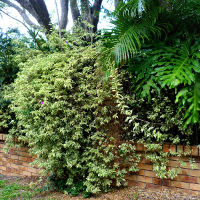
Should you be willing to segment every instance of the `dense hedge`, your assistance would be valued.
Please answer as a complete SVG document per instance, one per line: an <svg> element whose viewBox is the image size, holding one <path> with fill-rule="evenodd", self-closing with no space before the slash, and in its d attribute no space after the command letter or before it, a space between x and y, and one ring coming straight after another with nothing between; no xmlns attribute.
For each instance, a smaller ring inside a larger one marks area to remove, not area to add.
<svg viewBox="0 0 200 200"><path fill-rule="evenodd" d="M98 56L97 47L92 45L75 47L67 41L62 43L62 52L57 52L54 48L54 52L49 54L41 54L25 63L14 84L13 85L14 91L8 96L12 101L11 109L16 115L18 121L17 128L10 131L10 136L18 134L20 140L28 143L31 148L31 152L37 156L36 164L40 167L44 167L46 172L53 174L53 179L62 182L60 189L64 189L66 186L71 187L82 181L86 192L95 193L108 190L112 184L119 186L126 184L124 176L127 172L118 160L122 159L122 164L129 162L133 164L130 165L133 172L137 170L136 164L133 163L135 159L134 146L116 140L121 138L111 134L110 135L108 123L112 123L115 128L117 125L117 117L123 110L112 105L118 105L115 90L117 86L117 74L105 80L100 68L96 63Z"/></svg>

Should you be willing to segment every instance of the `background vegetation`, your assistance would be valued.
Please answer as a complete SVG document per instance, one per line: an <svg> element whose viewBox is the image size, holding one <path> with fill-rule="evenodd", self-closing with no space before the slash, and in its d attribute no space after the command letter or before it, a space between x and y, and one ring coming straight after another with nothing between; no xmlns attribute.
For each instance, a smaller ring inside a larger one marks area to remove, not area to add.
<svg viewBox="0 0 200 200"><path fill-rule="evenodd" d="M200 3L196 0L146 1L131 0L120 3L115 12L111 15L114 28L98 35L90 32L91 25L83 21L73 28L72 32L63 32L61 38L58 30L52 29L50 34L39 38L37 34L32 34L33 41L29 42L23 37L14 37L2 34L0 39L2 47L1 55L1 89L2 97L0 110L1 128L9 133L7 143L9 147L15 144L13 139L16 135L19 141L28 145L32 153L38 156L34 163L41 167L45 167L44 174L52 174L49 178L54 187L73 195L83 192L84 197L103 191L107 191L114 186L126 185L125 175L129 171L137 172L138 168L137 164L140 159L140 155L135 153L134 141L144 143L147 148L145 156L153 162L153 168L159 178L174 178L178 172L178 168L167 170L170 155L182 157L185 153L162 152L162 145L166 143L190 145L191 144L199 144L200 82L200 41L199 36L200 16Z"/></svg>

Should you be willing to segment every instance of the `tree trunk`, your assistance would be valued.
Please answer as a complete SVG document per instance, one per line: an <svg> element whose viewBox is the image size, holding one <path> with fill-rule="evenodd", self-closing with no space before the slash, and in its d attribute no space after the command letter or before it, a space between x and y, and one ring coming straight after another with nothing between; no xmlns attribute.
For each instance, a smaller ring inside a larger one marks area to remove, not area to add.
<svg viewBox="0 0 200 200"><path fill-rule="evenodd" d="M61 0L61 12L60 27L62 29L66 29L66 28L68 21L68 8L69 0Z"/></svg>
<svg viewBox="0 0 200 200"><path fill-rule="evenodd" d="M96 0L92 8L92 25L94 26L93 30L94 34L97 30L97 28L99 20L99 16L101 8L102 2L102 0Z"/></svg>
<svg viewBox="0 0 200 200"><path fill-rule="evenodd" d="M78 0L70 0L70 5L72 16L73 21L76 22L80 16L80 12L78 8L77 1Z"/></svg>
<svg viewBox="0 0 200 200"><path fill-rule="evenodd" d="M30 2L31 4L38 16L38 23L40 24L46 29L47 33L50 33L51 25L49 14L45 3L44 0L30 0Z"/></svg>
<svg viewBox="0 0 200 200"><path fill-rule="evenodd" d="M79 10L77 4L77 0L70 0L70 6L72 14L73 21L76 22L80 16L81 20L87 21L89 23L94 26L92 29L88 28L85 24L82 24L82 26L85 30L90 31L94 33L97 31L97 27L99 20L99 15L102 3L103 0L95 0L93 6L90 6L90 4L89 0L81 0L81 10Z"/></svg>

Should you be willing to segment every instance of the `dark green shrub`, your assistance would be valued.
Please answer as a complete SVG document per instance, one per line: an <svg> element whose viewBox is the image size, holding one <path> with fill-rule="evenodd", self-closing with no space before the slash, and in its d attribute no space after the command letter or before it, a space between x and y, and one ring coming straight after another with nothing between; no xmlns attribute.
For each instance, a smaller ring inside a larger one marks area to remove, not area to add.
<svg viewBox="0 0 200 200"><path fill-rule="evenodd" d="M37 55L38 51L34 50L31 46L31 42L29 42L28 38L20 34L18 30L14 29L9 29L6 33L2 32L0 32L0 131L3 132L7 133L13 126L16 126L17 121L16 123L15 113L11 111L9 107L11 103L12 99L5 99L5 94L9 93L11 89L13 88L9 85L14 82L14 81L17 76L17 74L20 69L20 65L28 59Z"/></svg>

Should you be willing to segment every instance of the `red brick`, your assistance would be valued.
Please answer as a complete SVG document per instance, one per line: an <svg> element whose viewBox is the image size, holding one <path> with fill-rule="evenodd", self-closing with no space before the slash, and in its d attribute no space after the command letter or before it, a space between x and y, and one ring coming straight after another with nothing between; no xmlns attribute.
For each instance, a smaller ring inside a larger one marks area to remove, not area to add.
<svg viewBox="0 0 200 200"><path fill-rule="evenodd" d="M163 147L163 151L165 152L169 152L169 149L170 145L168 144L164 144Z"/></svg>
<svg viewBox="0 0 200 200"><path fill-rule="evenodd" d="M139 170L138 173L138 175L140 175L144 176L145 174L145 170Z"/></svg>
<svg viewBox="0 0 200 200"><path fill-rule="evenodd" d="M192 146L192 151L191 155L194 156L198 156L198 147L196 146Z"/></svg>
<svg viewBox="0 0 200 200"><path fill-rule="evenodd" d="M6 162L2 162L2 165L5 166L9 167L10 165L10 163Z"/></svg>
<svg viewBox="0 0 200 200"><path fill-rule="evenodd" d="M31 156L28 152L20 151L17 153L21 156L25 157L30 158Z"/></svg>
<svg viewBox="0 0 200 200"><path fill-rule="evenodd" d="M18 160L20 158L16 155L11 155L11 159Z"/></svg>
<svg viewBox="0 0 200 200"><path fill-rule="evenodd" d="M179 178L180 181L190 183L198 183L198 177L190 176L180 175Z"/></svg>
<svg viewBox="0 0 200 200"><path fill-rule="evenodd" d="M19 160L23 161L27 161L28 160L27 157L25 157L19 156Z"/></svg>
<svg viewBox="0 0 200 200"><path fill-rule="evenodd" d="M28 159L27 157L27 162L31 163L32 161L33 163L34 159L30 157Z"/></svg>
<svg viewBox="0 0 200 200"><path fill-rule="evenodd" d="M170 184L170 186L177 187L178 188L189 189L189 185L191 184L187 183L186 183L178 181L171 181Z"/></svg>
<svg viewBox="0 0 200 200"><path fill-rule="evenodd" d="M146 188L146 183L142 182L137 182L137 186L140 188Z"/></svg>
<svg viewBox="0 0 200 200"><path fill-rule="evenodd" d="M14 163L18 165L22 165L23 163L23 162L19 160L15 160Z"/></svg>
<svg viewBox="0 0 200 200"><path fill-rule="evenodd" d="M12 168L10 167L6 167L6 171L9 172L13 171L12 170Z"/></svg>
<svg viewBox="0 0 200 200"><path fill-rule="evenodd" d="M172 188L172 191L177 193L181 193L185 195L189 195L189 194L191 190L187 189L176 188ZM189 198L188 197L188 199L189 199Z"/></svg>
<svg viewBox="0 0 200 200"><path fill-rule="evenodd" d="M23 166L22 167L21 165L17 168L22 171L27 171L29 169L27 167Z"/></svg>
<svg viewBox="0 0 200 200"><path fill-rule="evenodd" d="M170 185L170 180L164 179L155 178L154 177L153 182L155 185L168 186Z"/></svg>
<svg viewBox="0 0 200 200"><path fill-rule="evenodd" d="M137 181L142 182L149 183L153 183L153 181L151 177L139 176L138 174Z"/></svg>
<svg viewBox="0 0 200 200"><path fill-rule="evenodd" d="M5 158L9 158L12 157L8 154L4 153L1 155Z"/></svg>
<svg viewBox="0 0 200 200"><path fill-rule="evenodd" d="M174 161L170 160L168 164L168 166L173 167L179 167L179 165L180 165L178 161Z"/></svg>
<svg viewBox="0 0 200 200"><path fill-rule="evenodd" d="M177 152L179 153L183 153L183 146L181 145L177 145Z"/></svg>
<svg viewBox="0 0 200 200"><path fill-rule="evenodd" d="M200 192L199 191L189 190L188 189L188 193L191 197L191 195L194 196L200 196ZM188 197L188 199L189 199L189 198Z"/></svg>
<svg viewBox="0 0 200 200"><path fill-rule="evenodd" d="M2 161L3 161L7 162L9 158L2 157Z"/></svg>
<svg viewBox="0 0 200 200"><path fill-rule="evenodd" d="M190 171L187 169L181 169L181 170L180 174L184 175L188 175L197 176L195 175L190 174Z"/></svg>
<svg viewBox="0 0 200 200"><path fill-rule="evenodd" d="M152 189L150 188L155 189L160 189L162 187L160 185L156 185L148 183L146 185L147 190L148 189Z"/></svg>
<svg viewBox="0 0 200 200"><path fill-rule="evenodd" d="M29 168L28 169L29 172L37 174L39 171L39 170L31 167Z"/></svg>
<svg viewBox="0 0 200 200"><path fill-rule="evenodd" d="M20 151L25 152L29 152L29 149L26 147L22 147L21 146Z"/></svg>
<svg viewBox="0 0 200 200"><path fill-rule="evenodd" d="M139 163L138 165L139 169L143 169L152 171L153 169L152 165L144 164L143 163Z"/></svg>
<svg viewBox="0 0 200 200"><path fill-rule="evenodd" d="M191 176L200 177L200 170L189 170L189 172Z"/></svg>
<svg viewBox="0 0 200 200"><path fill-rule="evenodd" d="M136 151L144 151L144 145L139 143L137 143L136 146Z"/></svg>
<svg viewBox="0 0 200 200"><path fill-rule="evenodd" d="M3 140L3 136L4 135L0 134L0 140Z"/></svg>
<svg viewBox="0 0 200 200"><path fill-rule="evenodd" d="M190 189L193 190L200 191L200 184L192 184L191 182L190 187Z"/></svg>
<svg viewBox="0 0 200 200"><path fill-rule="evenodd" d="M137 184L137 182L132 180L128 180L127 184L128 182L128 186L136 186Z"/></svg>
<svg viewBox="0 0 200 200"><path fill-rule="evenodd" d="M26 162L23 162L23 166L25 166L30 167L30 163Z"/></svg>
<svg viewBox="0 0 200 200"><path fill-rule="evenodd" d="M19 167L19 165L13 164L12 163L10 167L13 168L18 169Z"/></svg>
<svg viewBox="0 0 200 200"><path fill-rule="evenodd" d="M156 177L156 173L152 171L145 170L145 176L150 177Z"/></svg>
<svg viewBox="0 0 200 200"><path fill-rule="evenodd" d="M20 170L13 168L11 168L12 175L13 173L17 174L20 174Z"/></svg>
<svg viewBox="0 0 200 200"><path fill-rule="evenodd" d="M130 176L129 177L128 175L127 180L131 180L136 181L137 179L137 175L132 175Z"/></svg>
<svg viewBox="0 0 200 200"><path fill-rule="evenodd" d="M24 171L22 174L25 176L31 176L32 175L31 172Z"/></svg>
<svg viewBox="0 0 200 200"><path fill-rule="evenodd" d="M2 170L2 174L7 176L11 176L13 175L9 173L11 172L3 171Z"/></svg>

